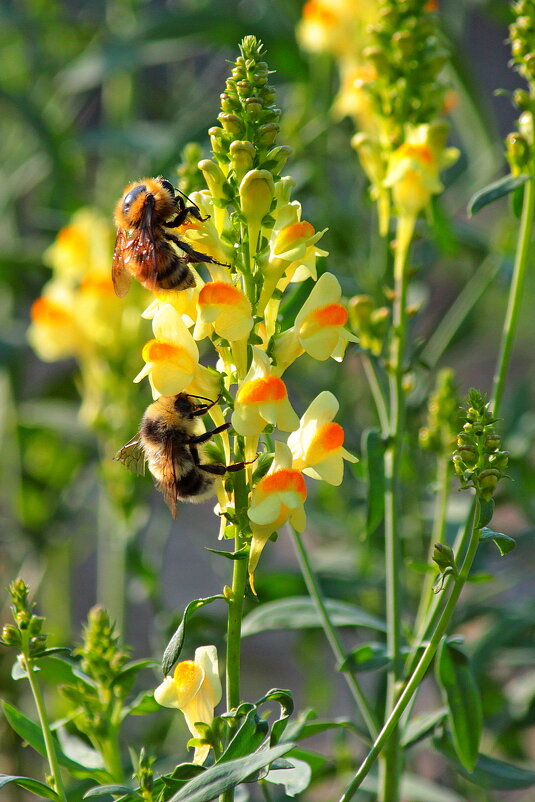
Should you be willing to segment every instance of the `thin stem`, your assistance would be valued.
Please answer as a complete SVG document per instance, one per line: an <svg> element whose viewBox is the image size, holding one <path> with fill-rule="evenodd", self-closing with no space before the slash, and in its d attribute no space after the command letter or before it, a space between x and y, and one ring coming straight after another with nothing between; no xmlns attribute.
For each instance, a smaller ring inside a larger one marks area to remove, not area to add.
<svg viewBox="0 0 535 802"><path fill-rule="evenodd" d="M53 777L55 789L60 799L66 802L66 797L54 743L48 720L47 714L40 688L34 672L33 661L26 654L24 657L27 669L27 675L34 699L39 719L41 729L45 743L45 747L51 775Z"/></svg>
<svg viewBox="0 0 535 802"><path fill-rule="evenodd" d="M244 597L247 579L247 560L234 560L231 593L228 606L227 636L226 673L226 699L228 711L239 706L240 701L240 673L241 651L241 628ZM244 471L239 471L235 478L235 507L238 520L247 512L248 495ZM235 551L239 550L243 544L242 535L238 528L235 538Z"/></svg>
<svg viewBox="0 0 535 802"><path fill-rule="evenodd" d="M386 715L392 713L396 700L398 683L401 679L403 666L401 647L401 556L398 504L401 452L405 414L405 400L403 387L404 363L407 323L406 307L407 287L407 261L415 220L400 217L398 223L394 271L395 293L393 312L393 330L391 350L389 382L390 386L389 443L385 453L385 539L387 644L389 655L392 661L387 682ZM381 769L379 802L397 802L399 795L399 781L401 766L401 756L399 740L394 733L385 753Z"/></svg>
<svg viewBox="0 0 535 802"><path fill-rule="evenodd" d="M437 489L436 502L433 529L430 541L427 560L427 564L431 566L435 543L444 543L446 527L447 504L450 490L450 466L451 460L449 456L440 455L437 460L437 477L436 481ZM433 597L434 574L426 573L415 623L414 631L419 634Z"/></svg>
<svg viewBox="0 0 535 802"><path fill-rule="evenodd" d="M379 378L375 361L369 354L362 353L362 363L374 402L383 434L387 433L389 428L388 417L388 412L385 398L385 394Z"/></svg>
<svg viewBox="0 0 535 802"><path fill-rule="evenodd" d="M506 378L517 326L530 248L533 220L535 209L535 177L532 175L525 185L522 211L513 276L509 297L499 356L493 383L492 402L492 409L495 416L499 415Z"/></svg>
<svg viewBox="0 0 535 802"><path fill-rule="evenodd" d="M385 723L372 748L358 770L354 778L338 802L348 802L352 798L390 738L396 729L401 716L422 681L429 666L447 629L462 590L469 574L478 546L480 534L480 530L476 528L475 524L479 516L479 504L477 500L471 509L469 518L471 535L469 546L450 596L434 632L414 672L405 686L392 712Z"/></svg>
<svg viewBox="0 0 535 802"><path fill-rule="evenodd" d="M325 635L338 664L342 663L347 656L337 631L333 625L326 607L325 601L310 562L300 534L292 527L288 525L287 528L297 554L301 570L310 596L314 602L318 614L321 620ZM344 671L343 675L371 736L375 737L378 731L377 721L374 713L369 704L356 676L349 671Z"/></svg>

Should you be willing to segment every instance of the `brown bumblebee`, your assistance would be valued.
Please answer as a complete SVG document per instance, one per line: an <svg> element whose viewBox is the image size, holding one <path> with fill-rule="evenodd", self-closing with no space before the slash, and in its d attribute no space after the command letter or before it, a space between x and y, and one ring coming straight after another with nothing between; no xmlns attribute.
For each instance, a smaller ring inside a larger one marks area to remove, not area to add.
<svg viewBox="0 0 535 802"><path fill-rule="evenodd" d="M163 177L142 179L127 186L122 197L117 203L114 216L117 233L112 269L112 279L116 294L122 298L128 291L132 275L148 290L184 290L195 285L195 279L188 264L206 262L221 264L211 257L195 250L187 243L179 239L171 230L183 224L190 215L201 221L206 221L196 204L186 205L182 194L177 194L171 183ZM175 247L184 255L179 255Z"/></svg>
<svg viewBox="0 0 535 802"><path fill-rule="evenodd" d="M174 519L176 518L177 500L200 502L215 493L214 477L241 470L248 463L240 462L229 465L204 462L201 446L217 434L229 428L231 424L225 423L210 431L196 435L196 419L204 414L217 402L180 392L175 396L161 397L148 407L142 419L139 431L114 457L137 474L144 474L146 462ZM207 403L196 403L193 398L200 398Z"/></svg>

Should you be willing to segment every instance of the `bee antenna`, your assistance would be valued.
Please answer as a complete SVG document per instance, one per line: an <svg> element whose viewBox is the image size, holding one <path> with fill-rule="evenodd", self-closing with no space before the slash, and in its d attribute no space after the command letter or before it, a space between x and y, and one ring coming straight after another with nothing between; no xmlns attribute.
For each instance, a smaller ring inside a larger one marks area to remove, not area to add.
<svg viewBox="0 0 535 802"><path fill-rule="evenodd" d="M196 208L200 211L200 210L197 204L185 193L179 188L175 186L175 191L179 193L179 194ZM192 397L197 397L202 398L201 396L194 396Z"/></svg>
<svg viewBox="0 0 535 802"><path fill-rule="evenodd" d="M203 396L187 393L188 397L193 398L197 398L206 401L210 401L208 402L213 403L213 400L209 398Z"/></svg>

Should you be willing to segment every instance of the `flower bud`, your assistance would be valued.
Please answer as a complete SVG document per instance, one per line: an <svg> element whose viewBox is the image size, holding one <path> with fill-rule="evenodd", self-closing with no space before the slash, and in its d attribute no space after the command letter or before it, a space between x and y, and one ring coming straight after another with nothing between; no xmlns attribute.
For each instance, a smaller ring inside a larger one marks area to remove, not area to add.
<svg viewBox="0 0 535 802"><path fill-rule="evenodd" d="M8 646L20 646L21 640L19 630L15 626L8 624L3 627L1 635L1 640Z"/></svg>
<svg viewBox="0 0 535 802"><path fill-rule="evenodd" d="M474 466L477 464L479 457L477 449L473 446L468 445L464 445L459 448L459 454L466 466Z"/></svg>
<svg viewBox="0 0 535 802"><path fill-rule="evenodd" d="M243 130L243 124L241 120L237 115L233 114L223 113L218 114L218 120L219 120L224 130L230 133L237 135L241 134Z"/></svg>
<svg viewBox="0 0 535 802"><path fill-rule="evenodd" d="M235 140L230 146L231 167L234 171L238 182L240 182L244 176L252 167L254 163L255 153L255 149L252 143L248 141Z"/></svg>
<svg viewBox="0 0 535 802"><path fill-rule="evenodd" d="M270 165L270 170L274 175L278 175L284 167L288 158L292 152L292 148L288 146L285 145L272 148L266 155L265 162Z"/></svg>

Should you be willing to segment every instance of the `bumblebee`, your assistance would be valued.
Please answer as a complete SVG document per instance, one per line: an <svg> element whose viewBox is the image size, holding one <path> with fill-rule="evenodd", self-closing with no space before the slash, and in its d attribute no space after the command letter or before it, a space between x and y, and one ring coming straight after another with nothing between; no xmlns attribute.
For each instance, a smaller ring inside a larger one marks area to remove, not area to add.
<svg viewBox="0 0 535 802"><path fill-rule="evenodd" d="M209 218L202 216L198 207L191 202L187 205L188 198L175 190L169 180L159 177L143 179L129 184L116 205L114 218L117 229L117 235L113 257L112 278L116 294L122 298L128 291L132 275L146 288L152 291L161 290L184 290L195 285L195 278L188 264L206 262L222 264L211 257L193 249L190 245L177 237L171 230L183 224L190 215L202 222Z"/></svg>
<svg viewBox="0 0 535 802"><path fill-rule="evenodd" d="M144 474L146 463L174 519L176 518L177 500L199 502L213 495L215 488L215 477L243 469L248 462L239 462L228 465L205 462L201 446L215 435L230 428L230 423L223 424L210 431L197 434L197 418L203 415L217 402L179 392L176 396L161 397L148 407L142 419L139 432L114 456L127 467L140 475ZM200 399L206 403L196 403L195 398Z"/></svg>

